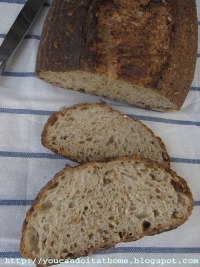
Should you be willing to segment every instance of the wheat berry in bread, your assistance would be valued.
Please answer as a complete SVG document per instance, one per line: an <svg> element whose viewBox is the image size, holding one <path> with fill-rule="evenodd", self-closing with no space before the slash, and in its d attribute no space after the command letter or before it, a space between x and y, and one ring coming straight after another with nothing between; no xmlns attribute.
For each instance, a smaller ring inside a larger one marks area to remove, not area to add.
<svg viewBox="0 0 200 267"><path fill-rule="evenodd" d="M71 0L67 1L59 0L54 0L50 8L45 22L37 57L36 72L38 77L60 87L76 90L120 101L124 101L130 104L149 109L161 111L176 110L180 109L188 93L194 74L197 50L197 21L195 0L96 0L90 1L86 0L78 1Z"/></svg>
<svg viewBox="0 0 200 267"><path fill-rule="evenodd" d="M84 163L90 161L99 161L121 156L128 156L136 154L149 159L154 160L169 167L169 158L164 144L160 138L155 136L153 132L148 127L138 120L134 120L115 110L103 103L96 104L84 103L67 108L63 108L62 110L51 115L44 127L42 134L42 144L47 148L62 156L79 163Z"/></svg>
<svg viewBox="0 0 200 267"><path fill-rule="evenodd" d="M154 162L149 161L136 157L123 157L107 162L98 163L92 162L82 165L74 167L67 167L57 174L47 185L42 188L32 206L27 213L23 226L20 251L22 257L27 258L60 259L75 258L87 255L106 248L112 247L121 242L126 242L133 241L148 235L152 235L173 229L184 223L188 218L192 211L193 204L192 195L185 181L173 172Z"/></svg>

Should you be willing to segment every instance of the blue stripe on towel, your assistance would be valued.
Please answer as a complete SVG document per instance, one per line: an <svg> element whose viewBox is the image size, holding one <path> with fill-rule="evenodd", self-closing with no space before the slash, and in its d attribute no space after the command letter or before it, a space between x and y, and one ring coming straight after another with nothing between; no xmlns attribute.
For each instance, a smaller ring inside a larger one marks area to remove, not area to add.
<svg viewBox="0 0 200 267"><path fill-rule="evenodd" d="M41 36L40 35L32 34L28 34L23 38L28 39L33 39L40 40ZM0 33L0 38L5 38L6 36L6 34Z"/></svg>
<svg viewBox="0 0 200 267"><path fill-rule="evenodd" d="M2 76L11 77L35 77L35 72L10 72L6 71L2 73Z"/></svg>
<svg viewBox="0 0 200 267"><path fill-rule="evenodd" d="M0 151L0 157L8 158L6 157L15 158L26 158L43 159L48 159L61 160L65 160L64 157L59 156L55 154L48 153L34 152L20 152L6 151ZM200 159L195 159L177 158L172 158L174 157L170 158L170 161L174 163L178 163L193 164L200 164Z"/></svg>
<svg viewBox="0 0 200 267"><path fill-rule="evenodd" d="M182 247L184 248L178 247L116 247L104 250L94 254L99 255L117 254L122 253L120 254L129 253L138 253L143 254L141 253L147 254L145 253L162 254L187 254L193 254L200 253L200 247ZM18 252L0 252L0 258L21 258L20 253Z"/></svg>
<svg viewBox="0 0 200 267"><path fill-rule="evenodd" d="M40 110L24 109L20 109L4 108L0 108L0 113L5 113L16 114L31 115L38 115L45 116L49 116L55 111Z"/></svg>
<svg viewBox="0 0 200 267"><path fill-rule="evenodd" d="M170 119L155 117L149 116L128 114L126 115L133 119L139 119L145 121L149 121L162 123L173 124L181 125L194 126L200 126L200 121L195 122L195 121L178 120ZM23 109L18 109L4 108L0 108L0 113L5 113L18 114L37 115L46 116L50 116L54 111L41 110Z"/></svg>
<svg viewBox="0 0 200 267"><path fill-rule="evenodd" d="M200 87L192 87L191 86L190 91L199 91L200 93Z"/></svg>
<svg viewBox="0 0 200 267"><path fill-rule="evenodd" d="M0 206L28 206L32 205L33 201L34 200L30 200L14 199L0 199ZM194 201L194 206L200 206L200 201Z"/></svg>
<svg viewBox="0 0 200 267"><path fill-rule="evenodd" d="M57 154L46 153L42 153L28 152L18 152L4 151L0 151L0 157L4 157L19 158L35 158L39 159L37 158L48 159L56 159L56 160L60 159L64 160L64 158L60 156L55 155Z"/></svg>

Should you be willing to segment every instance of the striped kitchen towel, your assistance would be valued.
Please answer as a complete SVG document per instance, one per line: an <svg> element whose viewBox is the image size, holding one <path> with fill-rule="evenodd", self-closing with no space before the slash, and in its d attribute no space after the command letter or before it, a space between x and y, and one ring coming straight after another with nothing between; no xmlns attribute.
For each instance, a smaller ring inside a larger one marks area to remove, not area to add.
<svg viewBox="0 0 200 267"><path fill-rule="evenodd" d="M0 80L0 267L13 266L35 266L31 261L23 261L19 254L19 245L21 234L21 228L26 212L39 190L44 185L61 169L67 164L72 165L73 163L55 155L41 145L40 135L44 124L51 113L63 106L69 106L81 102L93 102L100 101L97 97L57 88L36 78L34 72L35 60L43 23L51 2L46 2L34 24L20 46ZM161 113L139 109L115 102L107 100L107 103L131 117L140 119L152 129L165 143L171 158L172 168L181 176L186 179L193 193L194 199L194 211L188 221L182 226L175 230L152 237L146 237L133 243L120 244L114 248L102 251L88 258L80 260L70 266L148 266L176 266L200 266L200 73L200 49L197 56L197 64L195 76L190 92L180 112L168 113ZM0 42L2 42L5 35L24 4L25 0L0 0ZM200 0L197 0L198 16L200 22ZM65 263L59 266L66 266Z"/></svg>

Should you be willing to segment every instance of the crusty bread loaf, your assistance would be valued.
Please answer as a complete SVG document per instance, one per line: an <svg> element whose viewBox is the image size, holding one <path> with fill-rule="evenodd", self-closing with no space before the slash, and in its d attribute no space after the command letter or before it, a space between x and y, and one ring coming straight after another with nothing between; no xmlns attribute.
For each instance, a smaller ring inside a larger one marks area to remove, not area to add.
<svg viewBox="0 0 200 267"><path fill-rule="evenodd" d="M188 93L193 78L195 66L197 49L197 22L195 0L114 0L72 1L54 0L48 14L44 27L38 53L36 71L38 77L58 86L102 96L132 104L144 108L163 111L180 109Z"/></svg>
<svg viewBox="0 0 200 267"><path fill-rule="evenodd" d="M164 144L160 138L156 137L150 129L141 122L129 118L118 111L111 108L104 103L94 104L85 103L73 106L69 108L65 108L51 115L46 124L42 133L42 144L46 147L60 155L79 163L84 163L90 161L95 161L108 160L115 157L126 156L136 154L149 159L154 160L169 167L169 158Z"/></svg>
<svg viewBox="0 0 200 267"><path fill-rule="evenodd" d="M21 245L20 250L22 257L27 258L59 259L74 258L87 255L105 248L114 246L120 242L134 241L146 235L152 235L175 228L185 222L192 211L193 204L192 195L185 181L173 172L168 170L154 162L144 160L137 157L122 157L109 162L99 163L91 162L75 167L67 167L56 175L39 193L34 203L27 214L23 226Z"/></svg>

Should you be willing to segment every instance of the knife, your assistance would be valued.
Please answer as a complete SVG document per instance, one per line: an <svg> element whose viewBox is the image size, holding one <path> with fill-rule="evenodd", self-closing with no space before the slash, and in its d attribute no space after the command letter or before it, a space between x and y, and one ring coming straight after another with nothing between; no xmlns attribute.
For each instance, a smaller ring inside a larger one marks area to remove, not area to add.
<svg viewBox="0 0 200 267"><path fill-rule="evenodd" d="M25 35L29 29L43 4L45 0L27 0L27 1L17 17L15 21L8 32L3 42L0 47L0 75L1 75L6 66L7 63L10 58L16 50L21 42L24 38Z"/></svg>

